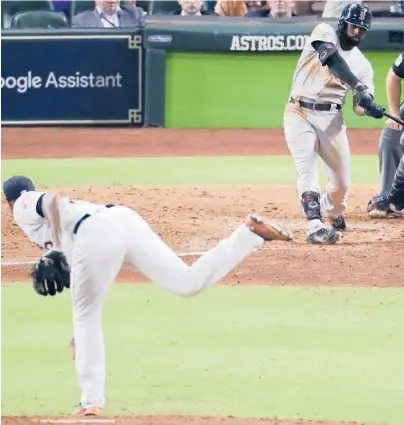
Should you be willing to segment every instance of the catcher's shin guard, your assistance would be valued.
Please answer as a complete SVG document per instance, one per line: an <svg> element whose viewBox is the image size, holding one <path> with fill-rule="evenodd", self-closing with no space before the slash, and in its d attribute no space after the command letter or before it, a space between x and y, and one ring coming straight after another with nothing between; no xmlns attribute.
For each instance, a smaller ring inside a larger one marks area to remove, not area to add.
<svg viewBox="0 0 404 425"><path fill-rule="evenodd" d="M320 205L320 194L316 192L311 191L307 191L302 194L301 203L307 220L314 220L316 219L322 221Z"/></svg>

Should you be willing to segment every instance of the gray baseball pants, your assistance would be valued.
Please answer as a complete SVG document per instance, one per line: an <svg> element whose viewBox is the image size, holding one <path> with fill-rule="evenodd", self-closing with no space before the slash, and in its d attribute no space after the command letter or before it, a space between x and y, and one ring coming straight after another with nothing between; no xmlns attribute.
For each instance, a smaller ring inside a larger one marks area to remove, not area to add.
<svg viewBox="0 0 404 425"><path fill-rule="evenodd" d="M380 195L387 196L391 191L395 177L397 168L404 153L404 132L395 131L387 127L382 130L382 132L379 143L379 166L381 181L381 188ZM404 119L404 101L401 105L400 114L401 119Z"/></svg>

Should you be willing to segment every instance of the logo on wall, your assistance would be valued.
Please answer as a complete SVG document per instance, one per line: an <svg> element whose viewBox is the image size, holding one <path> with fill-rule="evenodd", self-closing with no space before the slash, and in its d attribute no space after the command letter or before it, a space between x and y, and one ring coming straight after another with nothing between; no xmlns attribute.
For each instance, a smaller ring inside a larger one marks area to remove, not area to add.
<svg viewBox="0 0 404 425"><path fill-rule="evenodd" d="M148 37L148 41L150 42L163 43L170 43L172 40L172 36L170 35L152 35Z"/></svg>
<svg viewBox="0 0 404 425"><path fill-rule="evenodd" d="M246 35L240 36L234 35L229 50L234 51L302 51L310 35L281 35L259 36L252 36Z"/></svg>
<svg viewBox="0 0 404 425"><path fill-rule="evenodd" d="M31 70L26 75L20 76L9 76L5 77L1 76L1 88L12 90L16 90L20 94L26 93L28 89L53 88L65 89L68 88L96 88L123 87L122 82L122 75L118 73L114 75L95 75L92 73L85 75L81 75L81 73L77 72L73 75L58 75L52 71L44 78L33 74Z"/></svg>

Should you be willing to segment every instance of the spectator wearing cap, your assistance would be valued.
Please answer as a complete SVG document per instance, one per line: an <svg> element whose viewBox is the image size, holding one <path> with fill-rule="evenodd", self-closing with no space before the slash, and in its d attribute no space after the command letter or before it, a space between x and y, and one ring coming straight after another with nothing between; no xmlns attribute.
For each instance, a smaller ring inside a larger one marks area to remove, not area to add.
<svg viewBox="0 0 404 425"><path fill-rule="evenodd" d="M145 24L143 9L138 7L120 5L120 0L97 0L95 3L95 8L83 12L78 14L73 18L72 27L77 28L124 28L143 27Z"/></svg>

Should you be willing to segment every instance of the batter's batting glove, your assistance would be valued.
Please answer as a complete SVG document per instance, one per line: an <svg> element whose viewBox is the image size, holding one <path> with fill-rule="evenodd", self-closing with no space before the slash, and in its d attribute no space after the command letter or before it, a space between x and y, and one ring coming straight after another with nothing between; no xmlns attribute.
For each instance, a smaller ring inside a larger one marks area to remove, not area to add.
<svg viewBox="0 0 404 425"><path fill-rule="evenodd" d="M357 88L356 88L354 92L354 97L357 104L359 106L365 110L367 110L371 108L373 104L373 96L367 91L367 87L365 86L361 86Z"/></svg>
<svg viewBox="0 0 404 425"><path fill-rule="evenodd" d="M378 119L380 119L384 117L385 108L380 105L376 104L372 104L370 108L366 109L365 110L365 114L368 116Z"/></svg>

